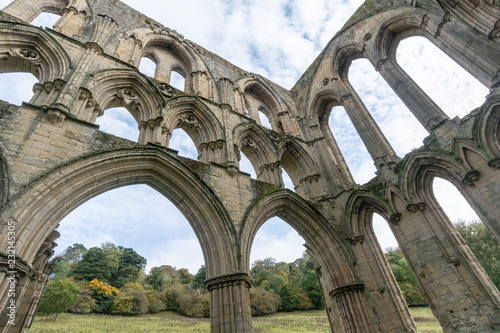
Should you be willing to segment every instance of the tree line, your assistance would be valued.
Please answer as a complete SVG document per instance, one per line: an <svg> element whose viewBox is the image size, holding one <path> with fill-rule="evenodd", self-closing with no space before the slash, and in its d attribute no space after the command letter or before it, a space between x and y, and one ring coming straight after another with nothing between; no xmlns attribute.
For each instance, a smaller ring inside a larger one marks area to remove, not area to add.
<svg viewBox="0 0 500 333"><path fill-rule="evenodd" d="M166 310L175 311L190 317L209 317L210 308L209 296L204 283L207 276L203 265L194 276L185 268L178 269L168 265L152 268L148 274L143 273L147 261L132 249L114 245L109 241L98 247L86 248L81 243L70 246L60 255L52 259L53 271L39 306L39 313L55 313L68 312L84 314L93 312L122 315L135 315L145 313L155 313ZM282 311L324 309L324 302L318 278L312 260L305 252L302 257L290 263L278 262L272 258L254 261L250 272L253 283L250 293L250 303L253 316L267 315ZM455 224L457 230L467 243L496 286L500 288L500 246L489 230L480 221L470 222L460 221ZM385 256L406 301L409 306L419 306L426 305L423 294L409 265L399 249L395 248L387 251Z"/></svg>

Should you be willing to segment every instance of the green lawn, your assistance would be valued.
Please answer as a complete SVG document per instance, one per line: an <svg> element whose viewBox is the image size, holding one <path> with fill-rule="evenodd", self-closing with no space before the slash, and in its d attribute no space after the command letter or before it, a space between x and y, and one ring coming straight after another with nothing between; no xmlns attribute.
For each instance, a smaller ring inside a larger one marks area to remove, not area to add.
<svg viewBox="0 0 500 333"><path fill-rule="evenodd" d="M54 323L54 315L44 316L38 315L35 319L30 332L35 333L102 333L121 332L125 333L146 332L180 332L184 333L199 332L209 332L210 326L208 319L199 319L187 318L172 312L164 312L154 315L143 315L135 317L128 317L104 315L82 315L60 314ZM330 327L325 311L309 311L305 312L280 313L272 316L253 318L254 333L281 332L330 332ZM429 308L410 308L419 332L443 332L433 316Z"/></svg>

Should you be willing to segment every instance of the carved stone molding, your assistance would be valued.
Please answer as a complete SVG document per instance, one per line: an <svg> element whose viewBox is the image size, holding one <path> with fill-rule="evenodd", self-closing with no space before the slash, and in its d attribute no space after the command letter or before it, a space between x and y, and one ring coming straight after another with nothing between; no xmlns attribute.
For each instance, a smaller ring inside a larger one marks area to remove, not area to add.
<svg viewBox="0 0 500 333"><path fill-rule="evenodd" d="M391 60L389 58L385 58L385 59L380 60L377 62L376 69L377 72L380 72L383 66Z"/></svg>
<svg viewBox="0 0 500 333"><path fill-rule="evenodd" d="M158 88L161 94L168 98L171 98L175 96L176 94L175 89L173 88L169 85L165 83L163 83L158 85Z"/></svg>
<svg viewBox="0 0 500 333"><path fill-rule="evenodd" d="M15 54L19 57L27 60L31 62L35 62L39 60L40 60L40 55L35 51L30 49L24 48L22 49L17 49L15 50Z"/></svg>
<svg viewBox="0 0 500 333"><path fill-rule="evenodd" d="M393 224L394 225L398 225L401 220L402 214L400 213L396 213L392 214L389 220L389 222Z"/></svg>
<svg viewBox="0 0 500 333"><path fill-rule="evenodd" d="M316 202L317 202L320 204L324 204L328 203L329 204L331 208L335 208L336 204L335 199L333 196L321 196L315 198Z"/></svg>
<svg viewBox="0 0 500 333"><path fill-rule="evenodd" d="M362 235L357 235L359 236L350 237L352 238L347 238L347 239L352 245L361 244L362 244L364 240L364 236Z"/></svg>
<svg viewBox="0 0 500 333"><path fill-rule="evenodd" d="M354 292L362 292L365 288L363 283L354 283L352 284L347 284L334 289L329 293L332 298L336 298L336 297Z"/></svg>
<svg viewBox="0 0 500 333"><path fill-rule="evenodd" d="M448 13L445 13L442 20L439 24L436 32L434 36L434 38L438 38L440 35L444 25L452 20L453 16L451 13L447 12Z"/></svg>
<svg viewBox="0 0 500 333"><path fill-rule="evenodd" d="M256 144L252 136L248 135L244 137L241 142L241 147L247 147L245 146L252 148L256 150L257 148Z"/></svg>
<svg viewBox="0 0 500 333"><path fill-rule="evenodd" d="M60 123L64 121L66 119L67 115L66 113L58 109L52 108L48 109L47 108L46 118L48 121L54 124Z"/></svg>
<svg viewBox="0 0 500 333"><path fill-rule="evenodd" d="M279 169L280 165L281 165L280 161L278 161L274 163L271 163L263 165L259 168L260 172L265 172L263 171L270 170L272 172L274 172L274 170Z"/></svg>
<svg viewBox="0 0 500 333"><path fill-rule="evenodd" d="M314 181L314 182L318 182L320 175L319 174L315 174L303 178L299 180L299 184L300 183L306 182L311 183Z"/></svg>
<svg viewBox="0 0 500 333"><path fill-rule="evenodd" d="M205 284L208 290L210 291L214 289L218 289L232 285L244 285L248 288L250 288L252 284L251 278L245 273L236 273L232 274L224 275L211 278L205 280Z"/></svg>
<svg viewBox="0 0 500 333"><path fill-rule="evenodd" d="M480 176L480 172L476 170L472 170L472 171L467 172L465 176L462 180L462 184L463 183L468 186L473 186L475 181L479 180Z"/></svg>
<svg viewBox="0 0 500 333"><path fill-rule="evenodd" d="M415 212L422 212L425 210L426 206L427 205L423 202L419 203L413 204L408 204L406 208L407 208L407 210L414 213Z"/></svg>
<svg viewBox="0 0 500 333"><path fill-rule="evenodd" d="M426 28L429 21L429 17L426 13L422 18L422 23L420 24L420 28L424 29Z"/></svg>
<svg viewBox="0 0 500 333"><path fill-rule="evenodd" d="M489 161L488 161L487 165L493 168L495 168L500 169L500 156L499 158L495 158Z"/></svg>
<svg viewBox="0 0 500 333"><path fill-rule="evenodd" d="M8 253L1 251L0 252L0 267L5 267L7 272L8 271L14 271L21 278L25 276L29 273L31 269L29 265L20 257L17 255L15 255L15 259L13 265L12 263Z"/></svg>

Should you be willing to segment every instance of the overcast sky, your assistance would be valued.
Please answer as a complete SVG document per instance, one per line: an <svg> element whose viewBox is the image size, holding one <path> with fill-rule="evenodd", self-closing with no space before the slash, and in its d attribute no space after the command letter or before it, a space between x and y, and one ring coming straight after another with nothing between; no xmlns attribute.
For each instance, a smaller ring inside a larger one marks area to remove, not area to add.
<svg viewBox="0 0 500 333"><path fill-rule="evenodd" d="M182 34L189 39L244 69L264 76L289 90L329 41L361 4L363 0L268 0L242 1L216 0L212 1L190 0L180 1L124 0L132 7ZM136 185L108 192L80 206L62 221L60 228L59 250L78 242L88 247L98 246L105 241L132 248L148 259L148 268L168 263L178 268L185 267L194 274L203 263L201 250L189 224L175 207L166 199L145 185ZM487 89L423 38L415 37L402 42L398 50L397 61L450 117L463 116L483 102ZM400 157L420 146L427 133L374 69L365 59L353 62L349 75L353 85ZM267 222L259 231L253 246L251 261L272 256L280 261L292 261L302 255L304 240L284 222L274 219ZM330 125L356 181L361 184L374 177L375 167L342 107L333 109ZM440 180L435 188L436 195L452 221L460 218L473 219L478 218L455 188L446 182ZM98 120L101 130L133 140L137 140L137 126L129 114L120 109L106 110L105 115ZM16 104L31 97L31 87L37 81L32 77L18 77L12 74L2 74L0 78L0 98ZM176 130L170 146L179 150L181 155L196 158L195 146L181 130ZM374 222L382 248L398 246L385 221L379 217ZM146 73L152 69L145 61L140 68ZM241 169L255 175L248 162ZM52 25L40 17L35 25ZM0 0L0 9L10 1Z"/></svg>

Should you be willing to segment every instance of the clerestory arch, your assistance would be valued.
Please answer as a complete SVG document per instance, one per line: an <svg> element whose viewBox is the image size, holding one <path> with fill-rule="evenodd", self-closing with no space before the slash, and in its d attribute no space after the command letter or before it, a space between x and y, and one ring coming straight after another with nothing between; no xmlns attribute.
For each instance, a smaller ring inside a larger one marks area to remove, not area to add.
<svg viewBox="0 0 500 333"><path fill-rule="evenodd" d="M132 115L138 123L144 122L161 117L162 108L164 103L160 93L156 87L147 79L142 75L135 71L119 69L113 69L96 72L90 75L86 83L84 83L83 90L90 92L90 97L99 108L103 111L109 108L116 107L125 107Z"/></svg>
<svg viewBox="0 0 500 333"><path fill-rule="evenodd" d="M73 0L50 0L29 2L31 3L28 7L23 1L17 0L13 0L4 10L4 11L24 21L29 23L33 21L40 13L45 12L51 13L53 14L62 15L64 9L72 2L76 2Z"/></svg>
<svg viewBox="0 0 500 333"><path fill-rule="evenodd" d="M165 144L168 146L169 139L174 129L181 128L187 133L197 147L201 162L207 162L212 161L220 163L222 156L214 153L214 155L208 153L209 151L213 152L222 150L225 144L225 142L222 130L222 125L219 120L211 110L203 103L194 97L183 96L170 100L166 105L163 112L163 119L162 126L163 130L166 134L166 140Z"/></svg>
<svg viewBox="0 0 500 333"><path fill-rule="evenodd" d="M282 180L279 172L280 168L280 164L276 146L262 128L252 123L243 123L234 128L233 133L233 139L237 149L243 153L250 161L255 171L258 180L265 181L277 185L282 186Z"/></svg>
<svg viewBox="0 0 500 333"><path fill-rule="evenodd" d="M18 232L16 249L18 255L27 262L31 262L46 238L66 215L80 204L104 192L120 187L135 184L147 184L168 198L184 215L192 227L199 240L206 263L208 277L226 274L236 271L238 266L238 260L235 256L234 248L238 246L229 215L219 200L207 185L192 171L174 157L160 149L154 148L133 148L103 152L75 160L54 170L37 180L11 201L3 215L4 220L15 221ZM0 247L4 252L8 245L2 240Z"/></svg>
<svg viewBox="0 0 500 333"><path fill-rule="evenodd" d="M0 34L0 46L1 72L27 72L31 73L38 79L41 84L48 82L52 82L57 79L66 80L69 70L73 67L72 62L67 53L53 37L42 29L17 23L0 23L0 26L5 33Z"/></svg>

